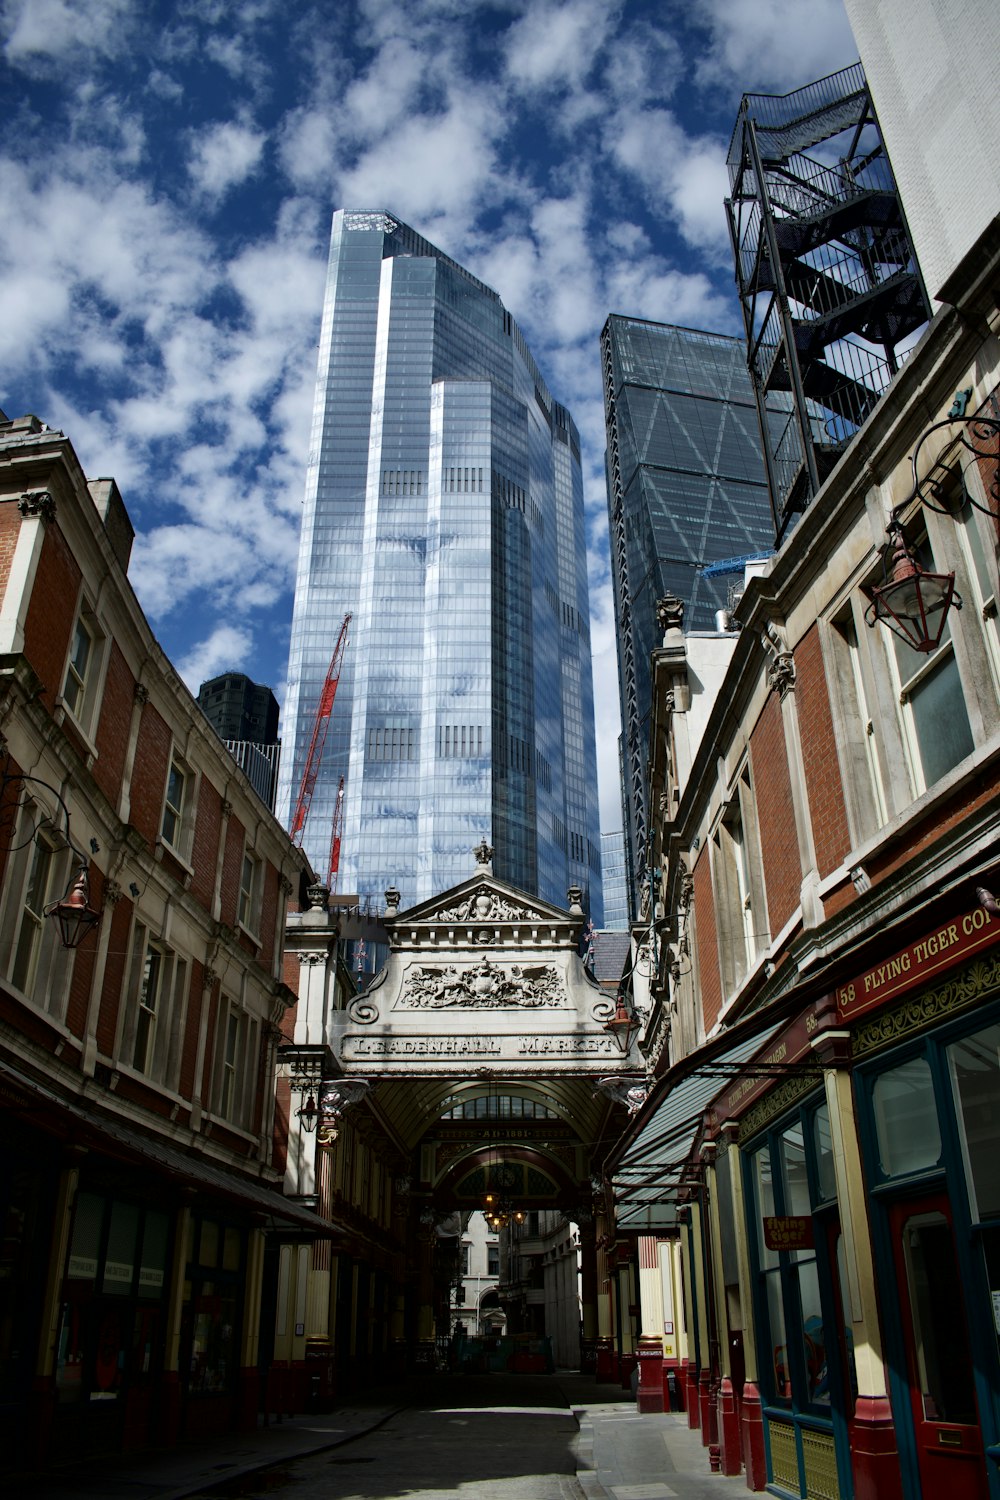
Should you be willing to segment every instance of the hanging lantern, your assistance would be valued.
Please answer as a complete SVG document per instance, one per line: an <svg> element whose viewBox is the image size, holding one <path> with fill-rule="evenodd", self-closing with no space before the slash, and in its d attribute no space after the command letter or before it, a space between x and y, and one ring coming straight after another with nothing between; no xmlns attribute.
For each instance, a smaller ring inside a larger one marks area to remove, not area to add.
<svg viewBox="0 0 1000 1500"><path fill-rule="evenodd" d="M871 602L865 613L865 621L871 628L880 621L919 654L930 654L939 646L949 607L962 608L962 602L954 587L955 575L931 573L921 567L907 545L901 523L894 517L887 528L889 543L883 556L885 582L880 586L865 590Z"/></svg>
<svg viewBox="0 0 1000 1500"><path fill-rule="evenodd" d="M92 908L89 903L90 896L88 871L85 863L81 863L77 873L61 900L46 908L45 915L54 918L58 926L63 947L69 950L77 948L83 940L100 923L101 913Z"/></svg>

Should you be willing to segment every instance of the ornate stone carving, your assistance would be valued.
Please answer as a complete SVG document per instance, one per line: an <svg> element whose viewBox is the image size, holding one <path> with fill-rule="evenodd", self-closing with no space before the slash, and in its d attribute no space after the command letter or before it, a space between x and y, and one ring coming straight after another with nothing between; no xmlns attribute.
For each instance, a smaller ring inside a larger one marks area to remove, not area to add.
<svg viewBox="0 0 1000 1500"><path fill-rule="evenodd" d="M318 1104L320 1115L317 1136L319 1144L330 1144L336 1140L344 1113L363 1099L372 1086L369 1080L355 1079L339 1079L333 1082L325 1082L320 1086Z"/></svg>
<svg viewBox="0 0 1000 1500"><path fill-rule="evenodd" d="M494 851L484 837L480 843L473 851L478 866L490 867Z"/></svg>
<svg viewBox="0 0 1000 1500"><path fill-rule="evenodd" d="M783 696L795 686L795 667L793 655L789 652L781 652L776 657L768 669L767 676L769 688Z"/></svg>
<svg viewBox="0 0 1000 1500"><path fill-rule="evenodd" d="M356 1024L367 1025L371 1024L379 1018L379 1010L377 1004L373 1003L368 995L362 994L352 999L346 1007L346 1012L350 1020Z"/></svg>
<svg viewBox="0 0 1000 1500"><path fill-rule="evenodd" d="M221 804L221 815L224 820L228 820L232 816L234 809L233 803L227 799L224 799Z"/></svg>
<svg viewBox="0 0 1000 1500"><path fill-rule="evenodd" d="M219 976L216 970L208 965L203 971L202 982L203 990L208 990L212 988L218 980Z"/></svg>
<svg viewBox="0 0 1000 1500"><path fill-rule="evenodd" d="M386 915L390 917L395 916L398 912L401 900L401 893L398 888L391 886L384 891L386 906Z"/></svg>
<svg viewBox="0 0 1000 1500"><path fill-rule="evenodd" d="M310 909L327 910L330 892L328 887L322 881L318 881L308 886L307 891L307 897Z"/></svg>
<svg viewBox="0 0 1000 1500"><path fill-rule="evenodd" d="M616 1102L625 1105L630 1115L637 1113L649 1095L649 1084L647 1079L634 1076L612 1076L598 1079L596 1093L602 1093L610 1097Z"/></svg>
<svg viewBox="0 0 1000 1500"><path fill-rule="evenodd" d="M55 500L49 491L45 490L23 492L17 503L20 514L25 518L39 516L46 522L55 520L56 510Z"/></svg>
<svg viewBox="0 0 1000 1500"><path fill-rule="evenodd" d="M508 901L487 887L483 885L470 897L458 905L443 910L437 915L440 921L476 922L497 921L522 921L532 919L534 914L524 907Z"/></svg>
<svg viewBox="0 0 1000 1500"><path fill-rule="evenodd" d="M109 879L105 882L103 893L103 903L112 907L116 906L123 894L123 888L117 880Z"/></svg>
<svg viewBox="0 0 1000 1500"><path fill-rule="evenodd" d="M294 887L291 881L284 875L279 876L279 889L283 897L287 900L293 893Z"/></svg>
<svg viewBox="0 0 1000 1500"><path fill-rule="evenodd" d="M142 682L138 682L134 685L133 694L134 702L142 707L149 701L150 691L148 687Z"/></svg>
<svg viewBox="0 0 1000 1500"><path fill-rule="evenodd" d="M683 600L671 594L667 594L658 600L656 606L657 621L660 629L665 633L669 630L679 630L683 629L684 607Z"/></svg>
<svg viewBox="0 0 1000 1500"><path fill-rule="evenodd" d="M430 1009L465 1007L490 1009L510 1006L531 1008L558 1006L564 1001L564 992L557 969L553 964L513 965L503 968L484 957L481 962L464 969L449 965L443 967L415 966L408 972L397 1004L399 1008Z"/></svg>

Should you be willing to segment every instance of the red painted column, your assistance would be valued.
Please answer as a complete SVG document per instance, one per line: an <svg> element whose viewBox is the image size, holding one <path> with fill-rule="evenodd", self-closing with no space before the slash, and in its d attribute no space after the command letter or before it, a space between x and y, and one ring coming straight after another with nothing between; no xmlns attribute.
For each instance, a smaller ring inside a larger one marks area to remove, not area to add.
<svg viewBox="0 0 1000 1500"><path fill-rule="evenodd" d="M741 1406L741 1430L743 1463L745 1468L747 1487L754 1491L763 1491L767 1481L762 1408L759 1390L754 1382L748 1379L744 1383Z"/></svg>
<svg viewBox="0 0 1000 1500"><path fill-rule="evenodd" d="M724 1475L737 1475L742 1466L739 1413L734 1389L730 1376L722 1376L717 1397L717 1417L720 1453L720 1469Z"/></svg>
<svg viewBox="0 0 1000 1500"><path fill-rule="evenodd" d="M662 1340L651 1336L640 1336L638 1343L637 1355L639 1372L639 1380L637 1392L637 1407L640 1413L660 1413L665 1410L664 1391Z"/></svg>
<svg viewBox="0 0 1000 1500"><path fill-rule="evenodd" d="M897 1444L889 1399L885 1396L859 1396L856 1401L854 1418L850 1425L850 1448L855 1500L902 1500L902 1483Z"/></svg>
<svg viewBox="0 0 1000 1500"><path fill-rule="evenodd" d="M698 1398L698 1368L688 1360L683 1360L682 1365L682 1378L685 1395L685 1407L688 1419L688 1425L691 1430L697 1430L700 1425L700 1414Z"/></svg>

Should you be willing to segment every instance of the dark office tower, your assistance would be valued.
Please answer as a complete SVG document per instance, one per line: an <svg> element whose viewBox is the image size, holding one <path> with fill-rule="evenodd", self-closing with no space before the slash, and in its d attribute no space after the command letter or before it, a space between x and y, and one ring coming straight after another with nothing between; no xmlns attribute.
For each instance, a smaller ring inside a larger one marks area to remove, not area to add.
<svg viewBox="0 0 1000 1500"><path fill-rule="evenodd" d="M663 638L656 617L657 600L669 593L683 601L685 629L714 629L716 611L727 606L734 575L705 575L708 566L768 551L774 541L754 397L747 372L745 347L739 339L613 315L602 330L611 562L617 629L623 734L623 774L626 859L633 888L645 858L647 819L645 787L651 695L650 654Z"/></svg>
<svg viewBox="0 0 1000 1500"><path fill-rule="evenodd" d="M279 813L288 820L299 792L320 696L343 618L352 615L321 768L310 808L304 844L318 869L326 858L339 779L345 777L339 887L379 901L389 882L399 886L405 907L469 877L472 849L486 837L498 877L564 905L568 886L579 885L594 922L601 922L594 720L582 483L577 431L567 411L552 399L516 324L493 291L384 211L334 215L291 639Z"/></svg>
<svg viewBox="0 0 1000 1500"><path fill-rule="evenodd" d="M277 733L279 716L278 703L269 687L253 683L245 674L231 672L204 682L199 689L197 700L204 714L248 778L262 800L270 807L274 808L280 747Z"/></svg>
<svg viewBox="0 0 1000 1500"><path fill-rule="evenodd" d="M728 154L731 194L726 206L745 325L749 367L767 438L765 453L778 539L817 491L888 385L902 356L902 347L929 318L927 300L862 67L857 64L784 96L744 95Z"/></svg>

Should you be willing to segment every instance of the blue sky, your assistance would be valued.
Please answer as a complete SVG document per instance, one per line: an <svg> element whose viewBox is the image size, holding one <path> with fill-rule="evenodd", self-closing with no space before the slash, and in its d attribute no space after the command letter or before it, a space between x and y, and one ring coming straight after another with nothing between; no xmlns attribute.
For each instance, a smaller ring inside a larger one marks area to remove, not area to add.
<svg viewBox="0 0 1000 1500"><path fill-rule="evenodd" d="M609 311L735 333L740 331L723 209L726 149L742 91L786 92L857 58L841 0L623 0L332 0L314 5L274 0L0 0L0 89L5 117L0 166L0 405L10 417L30 411L68 433L88 474L116 476L138 533L129 574L156 632L190 687L228 667L244 670L282 696L328 233L333 208L384 208L397 214L498 291L521 326L554 395L571 409L583 435L603 828L620 827L617 785L617 685L608 566L599 331Z"/></svg>

